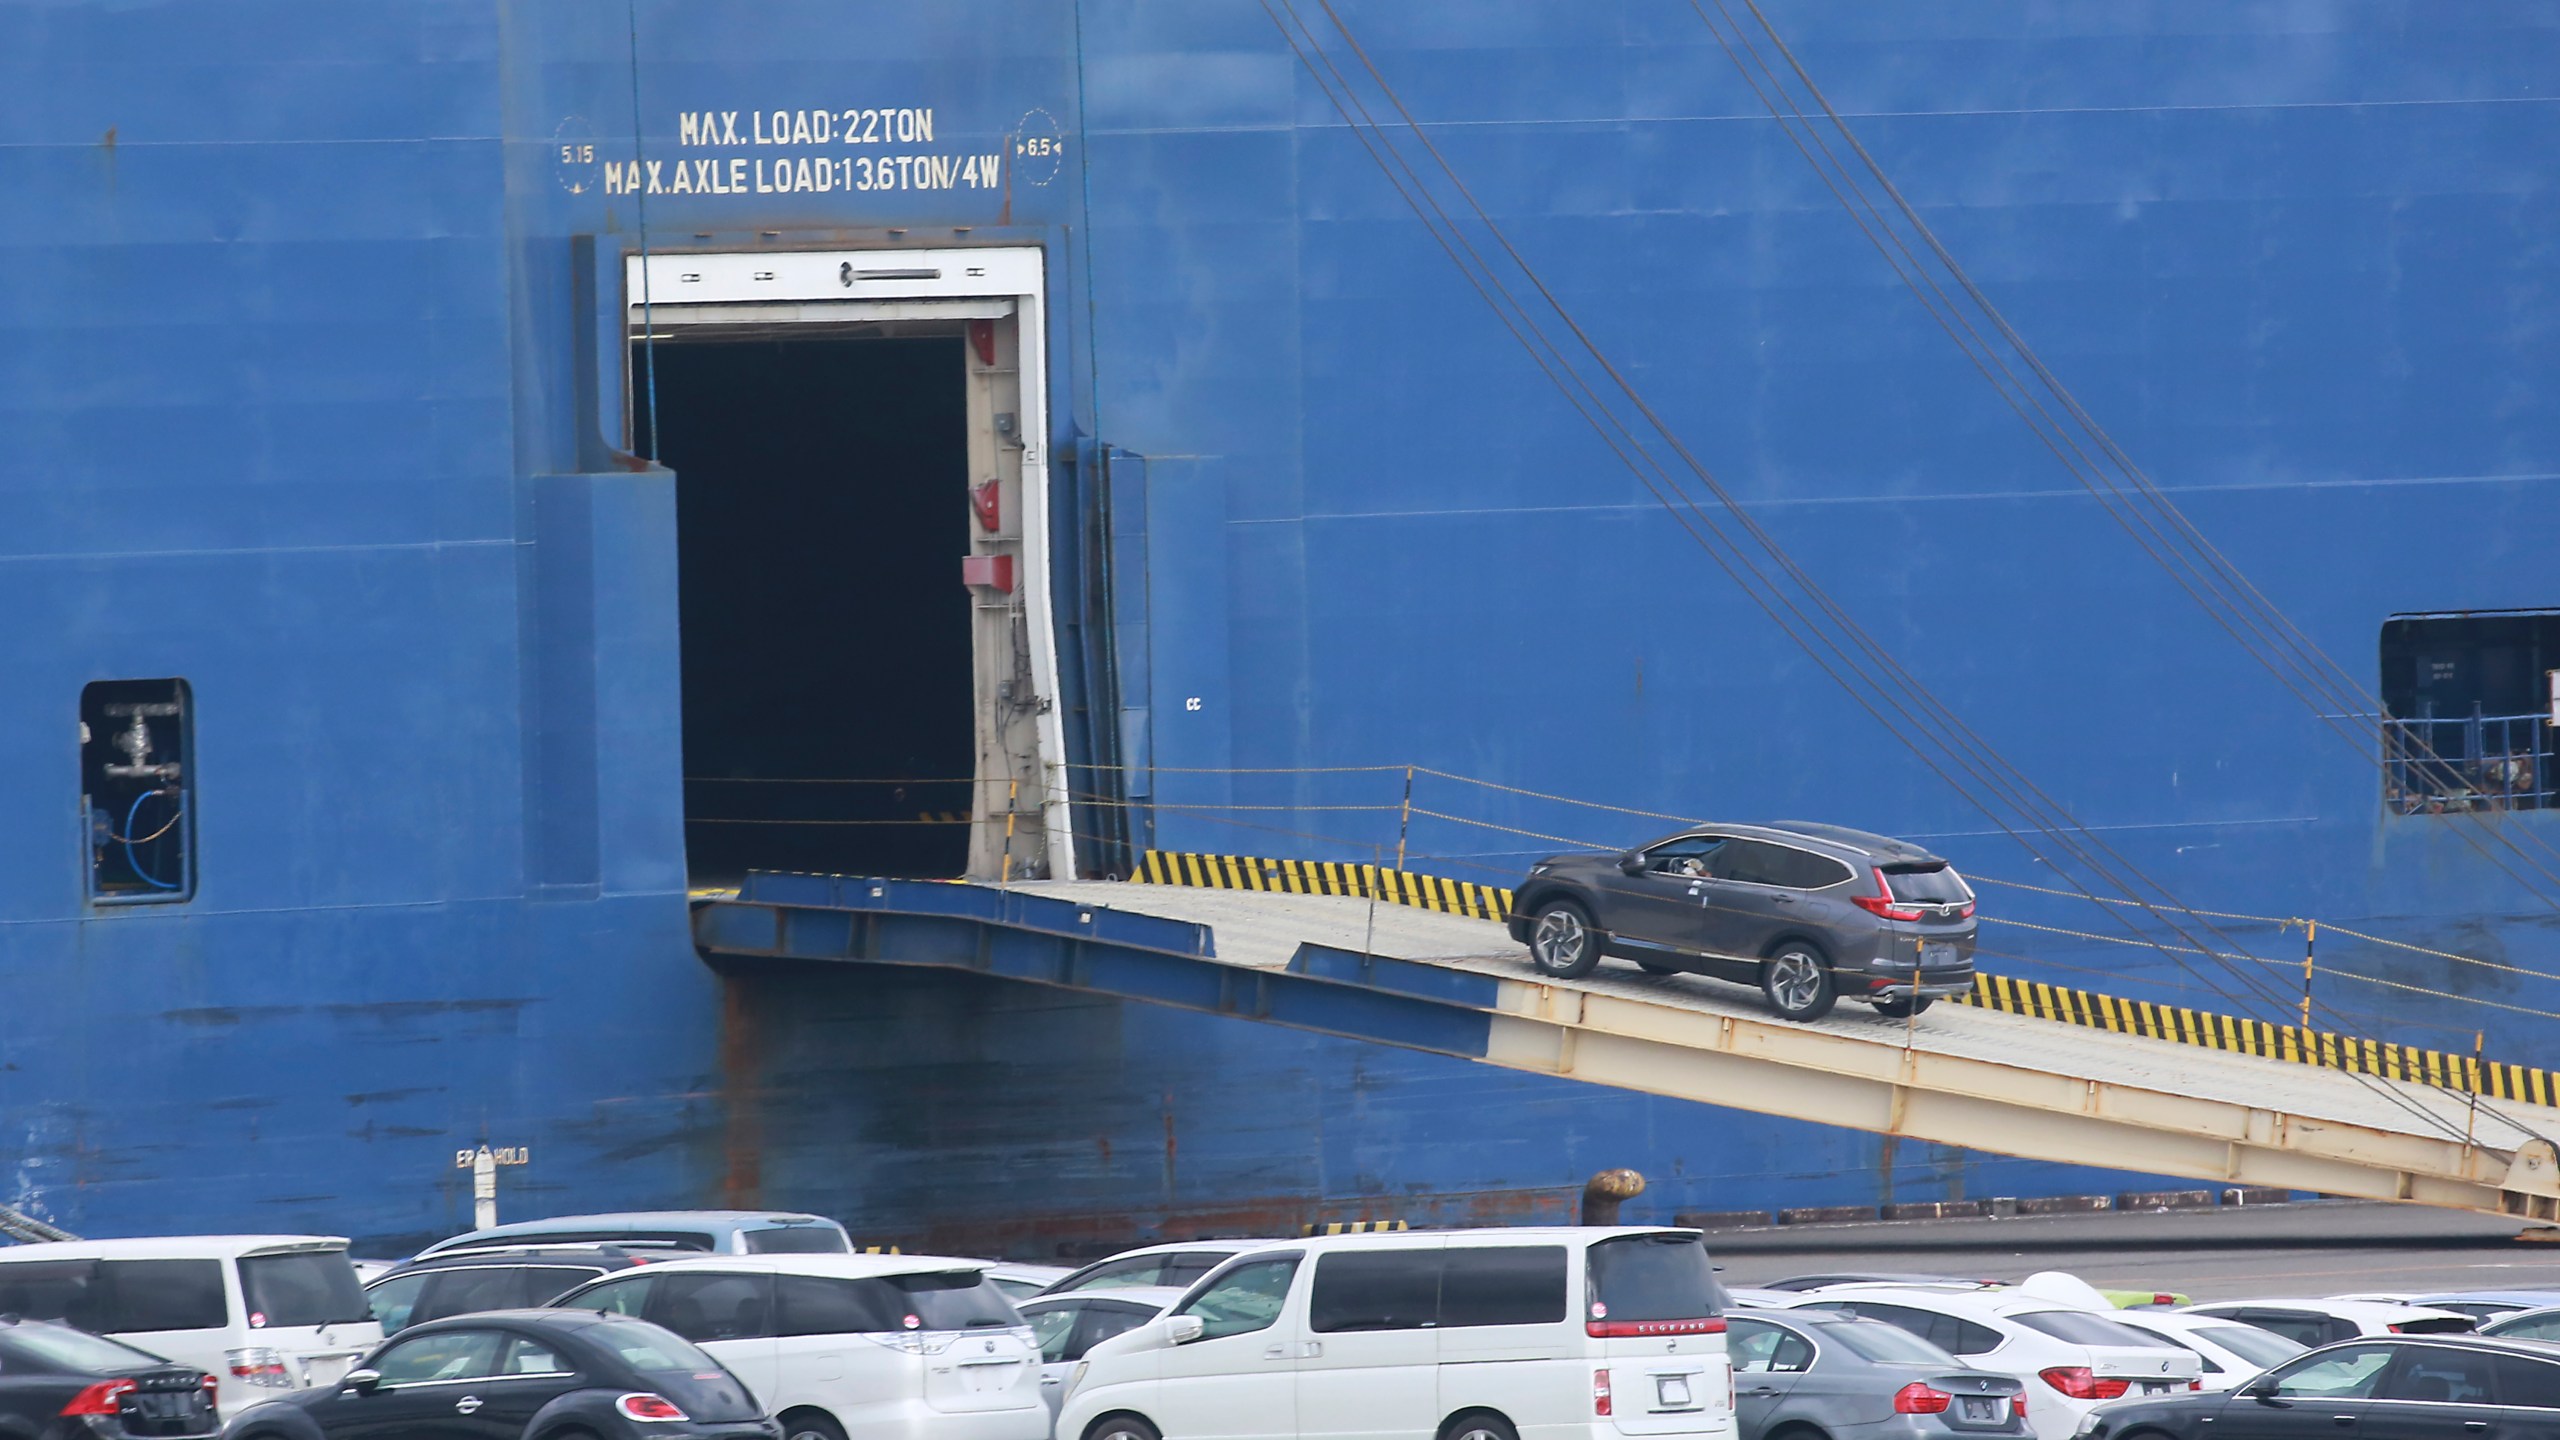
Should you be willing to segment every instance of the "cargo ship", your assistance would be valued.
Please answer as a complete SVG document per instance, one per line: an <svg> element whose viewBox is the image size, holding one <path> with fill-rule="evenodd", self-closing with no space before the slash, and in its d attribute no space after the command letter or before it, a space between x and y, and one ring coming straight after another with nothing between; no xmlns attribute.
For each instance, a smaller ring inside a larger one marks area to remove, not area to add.
<svg viewBox="0 0 2560 1440"><path fill-rule="evenodd" d="M1690 818L1811 818L1918 840L1976 879L1989 969L2126 996L2262 1009L2301 959L2333 1024L2546 1065L2556 1004L2550 706L2560 627L2546 535L2554 496L2560 17L2548 4L1677 3L975 0L912 7L615 0L69 4L0 8L10 278L0 299L1 955L12 992L0 1089L13 1208L76 1233L320 1231L388 1256L468 1226L468 1150L502 1148L505 1215L717 1204L824 1212L866 1239L1035 1257L1157 1236L1276 1233L1327 1218L1475 1224L1564 1215L1594 1170L1642 1170L1627 1218L2128 1189L2139 1176L1905 1143L1257 1025L962 976L709 966L689 939L691 897L758 870L994 879L1129 873L1149 850L1354 860L1503 885L1545 851L1632 845ZM1744 519L1878 649L1826 650L1726 567ZM1926 690L1986 768L1949 767L1934 723L1875 701ZM2121 493L2084 479L2099 428L2142 477ZM2165 561L2110 494L2203 540ZM2109 892L2072 859L2100 843L2134 884ZM2195 963L2227 944L2253 980Z"/></svg>

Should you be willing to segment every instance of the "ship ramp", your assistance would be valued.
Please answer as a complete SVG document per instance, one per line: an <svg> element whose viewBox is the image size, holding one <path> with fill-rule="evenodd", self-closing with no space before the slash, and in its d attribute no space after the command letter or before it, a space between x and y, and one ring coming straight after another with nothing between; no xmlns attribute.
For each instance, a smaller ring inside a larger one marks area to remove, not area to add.
<svg viewBox="0 0 2560 1440"><path fill-rule="evenodd" d="M1571 983L1538 976L1499 922L1355 897L1117 882L1040 882L1013 886L757 873L736 892L696 904L695 937L704 955L734 968L774 959L949 968L1446 1054L1495 1066L1999 1154L2219 1182L2404 1202L2547 1221L2560 1218L2559 1108L1960 1004L1899 1021L1850 1005L1811 1025L1776 1019L1745 989L1691 975L1651 976L1615 963Z"/></svg>

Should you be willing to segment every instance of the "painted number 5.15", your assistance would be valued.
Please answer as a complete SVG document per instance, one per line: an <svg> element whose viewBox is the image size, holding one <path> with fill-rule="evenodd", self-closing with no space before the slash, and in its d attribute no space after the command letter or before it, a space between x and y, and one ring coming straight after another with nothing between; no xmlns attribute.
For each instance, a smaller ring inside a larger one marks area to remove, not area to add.
<svg viewBox="0 0 2560 1440"><path fill-rule="evenodd" d="M577 144L564 144L559 147L560 161L564 164L592 164L595 158L595 146L591 143L579 143Z"/></svg>

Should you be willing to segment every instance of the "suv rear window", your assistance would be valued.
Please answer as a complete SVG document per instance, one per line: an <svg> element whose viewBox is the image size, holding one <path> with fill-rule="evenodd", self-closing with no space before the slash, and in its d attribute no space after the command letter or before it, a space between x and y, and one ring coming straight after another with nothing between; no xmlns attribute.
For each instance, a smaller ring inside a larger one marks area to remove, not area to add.
<svg viewBox="0 0 2560 1440"><path fill-rule="evenodd" d="M1964 884L1952 867L1941 864L1922 868L1882 867L1888 889L1893 900L1908 903L1961 903L1969 898Z"/></svg>
<svg viewBox="0 0 2560 1440"><path fill-rule="evenodd" d="M373 1319L349 1259L343 1249L241 1257L237 1262L244 1300L252 1327L304 1327Z"/></svg>
<svg viewBox="0 0 2560 1440"><path fill-rule="evenodd" d="M1688 1234L1620 1236L1593 1244L1588 1251L1590 1319L1627 1322L1702 1319L1722 1315L1725 1297L1700 1236Z"/></svg>
<svg viewBox="0 0 2560 1440"><path fill-rule="evenodd" d="M974 1270L847 1279L788 1275L776 1276L777 1333L785 1336L862 1333L881 1334L912 1330L937 1331L1013 1327L1025 1323L1000 1290Z"/></svg>
<svg viewBox="0 0 2560 1440"><path fill-rule="evenodd" d="M2174 1350L2184 1348L2169 1339L2086 1312L2058 1311L2016 1313L2009 1317L2014 1323L2073 1344L2096 1346L2133 1346Z"/></svg>
<svg viewBox="0 0 2560 1440"><path fill-rule="evenodd" d="M830 1225L802 1225L751 1230L741 1233L747 1253L768 1254L796 1254L847 1253L849 1246L843 1234Z"/></svg>

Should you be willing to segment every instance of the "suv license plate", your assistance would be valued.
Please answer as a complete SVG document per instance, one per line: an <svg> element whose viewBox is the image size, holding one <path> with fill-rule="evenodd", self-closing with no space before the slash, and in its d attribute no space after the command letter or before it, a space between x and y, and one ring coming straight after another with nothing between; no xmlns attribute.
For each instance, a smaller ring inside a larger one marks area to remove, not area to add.
<svg viewBox="0 0 2560 1440"><path fill-rule="evenodd" d="M1921 950L1921 964L1925 966L1950 965L1956 963L1955 948L1952 944L1942 942L1924 944Z"/></svg>
<svg viewBox="0 0 2560 1440"><path fill-rule="evenodd" d="M1658 1409L1677 1410L1696 1408L1687 1376L1657 1376Z"/></svg>

